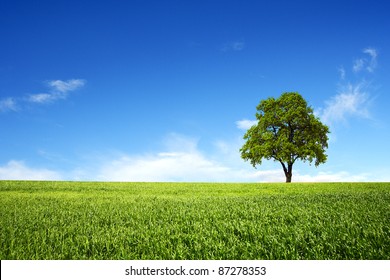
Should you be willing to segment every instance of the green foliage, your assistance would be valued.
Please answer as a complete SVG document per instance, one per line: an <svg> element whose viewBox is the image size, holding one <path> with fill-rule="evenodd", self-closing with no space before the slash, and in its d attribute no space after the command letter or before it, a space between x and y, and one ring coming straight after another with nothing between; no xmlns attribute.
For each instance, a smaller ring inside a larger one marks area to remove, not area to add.
<svg viewBox="0 0 390 280"><path fill-rule="evenodd" d="M291 188L285 188L280 184L226 184L160 183L36 182L0 181L0 259L207 259L390 259L390 183L341 183L291 184Z"/></svg>
<svg viewBox="0 0 390 280"><path fill-rule="evenodd" d="M287 178L291 181L292 171L292 167L297 159L310 162L315 161L315 166L325 162L327 158L325 151L327 147L329 128L325 125L313 114L313 110L299 93L291 92L284 93L277 99L271 98L261 101L257 108L256 117L259 123L251 127L244 136L247 141L240 150L242 158L250 161L254 167L262 163L262 159L273 160L280 162Z"/></svg>

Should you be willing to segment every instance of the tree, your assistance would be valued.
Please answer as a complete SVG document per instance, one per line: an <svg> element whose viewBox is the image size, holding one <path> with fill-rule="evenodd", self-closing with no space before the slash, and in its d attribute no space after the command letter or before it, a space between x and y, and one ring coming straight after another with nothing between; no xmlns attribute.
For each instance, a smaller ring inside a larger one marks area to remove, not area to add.
<svg viewBox="0 0 390 280"><path fill-rule="evenodd" d="M249 161L256 169L256 165L261 164L263 159L272 159L281 163L286 179L286 183L290 183L292 178L292 168L296 160L307 161L311 163L315 160L315 166L325 162L327 158L325 151L328 146L328 138L329 128L320 122L319 118L314 115L313 110L299 93L295 92L285 92L278 99L270 98L261 101L257 107L257 111L256 116L258 123L249 129L244 136L246 142L240 150L241 156L244 160Z"/></svg>

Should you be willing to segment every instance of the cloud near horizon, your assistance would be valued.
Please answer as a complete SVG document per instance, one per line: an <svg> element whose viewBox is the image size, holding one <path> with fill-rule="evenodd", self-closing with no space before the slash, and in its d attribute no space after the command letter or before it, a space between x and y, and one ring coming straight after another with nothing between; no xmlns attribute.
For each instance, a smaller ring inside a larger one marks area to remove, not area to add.
<svg viewBox="0 0 390 280"><path fill-rule="evenodd" d="M256 170L242 162L239 156L239 143L229 143L217 140L211 153L206 153L198 148L198 139L172 133L161 139L164 147L159 151L143 154L125 154L110 156L103 156L98 160L96 159L92 162L80 164L75 170L68 172L29 167L23 161L11 160L4 166L0 166L0 180L68 180L103 181L126 181L165 182L236 182L259 181L283 181L284 177L282 170L266 170L262 171ZM239 166L245 164L246 168Z"/></svg>
<svg viewBox="0 0 390 280"><path fill-rule="evenodd" d="M116 158L106 161L101 167L98 173L98 180L109 181L176 182L284 182L285 178L282 167L277 164L270 168L265 166L255 169L248 163L243 161L240 156L239 149L242 144L242 140L224 141L221 140L214 143L214 149L210 152L201 151L198 146L198 140L174 133L168 135L164 140L165 148L159 152L142 155L122 155ZM300 181L317 180L317 176L300 176L297 171L293 180L297 182ZM320 180L326 180L327 177L336 178L341 178L332 174L321 174Z"/></svg>
<svg viewBox="0 0 390 280"><path fill-rule="evenodd" d="M23 161L11 160L4 166L0 166L0 180L62 180L63 178L59 172L46 169L47 168L32 168L27 166Z"/></svg>
<svg viewBox="0 0 390 280"><path fill-rule="evenodd" d="M63 172L44 168L36 168L28 166L22 161L11 160L5 165L0 167L0 180L33 180L56 181L66 180L77 181L99 181L142 182L203 182L270 183L285 182L284 174L281 168L276 168L260 170L256 169L236 169L213 162L208 159L201 156L199 162L194 164L193 160L199 159L190 155L183 154L171 154L161 153L156 155L147 157L133 156L125 156L111 161L101 166L97 175L90 172L86 172L85 169L78 169L71 172L71 175L67 175ZM335 173L329 172L320 172L313 174L303 174L298 170L294 170L293 182L349 182L388 181L388 178L375 176L369 173L359 174L351 174L345 171L340 171Z"/></svg>
<svg viewBox="0 0 390 280"><path fill-rule="evenodd" d="M0 180L67 180L90 181L117 181L140 182L284 182L285 178L281 166L277 163L264 163L256 169L240 158L239 148L242 143L236 140L228 142L224 141L217 141L211 151L205 152L199 149L197 139L192 138L177 134L170 134L163 140L165 147L159 151L146 154L124 154L106 157L89 163L81 162L78 167L68 172L28 166L24 161L12 160L0 167ZM341 170L337 173L318 171L303 174L298 166L294 169L293 182L327 182L350 181L375 181L379 178L369 173L361 174L351 174Z"/></svg>
<svg viewBox="0 0 390 280"><path fill-rule="evenodd" d="M173 181L177 182L188 181L208 181L212 182L228 180L237 180L237 174L232 174L233 170L222 162L212 159L212 156L208 156L203 152L199 150L198 145L199 140L174 133L172 133L163 138L164 149L158 152L140 155L123 155L108 161L101 166L98 175L98 180L119 181L146 181L150 182L157 181Z"/></svg>

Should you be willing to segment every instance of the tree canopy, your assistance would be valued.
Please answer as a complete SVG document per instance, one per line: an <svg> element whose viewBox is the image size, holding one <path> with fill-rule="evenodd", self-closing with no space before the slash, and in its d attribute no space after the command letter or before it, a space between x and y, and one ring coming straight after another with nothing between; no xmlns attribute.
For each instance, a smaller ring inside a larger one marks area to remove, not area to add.
<svg viewBox="0 0 390 280"><path fill-rule="evenodd" d="M307 103L305 99L297 92L285 92L278 99L270 98L261 101L257 107L257 111L256 116L258 123L249 129L244 136L246 142L240 150L242 159L249 161L254 166L261 164L263 159L272 160L280 162L286 177L286 182L291 182L293 165L298 159L303 161L314 162L316 167L327 160L327 156L324 151L328 146L328 138L329 128L325 125L314 115L313 110Z"/></svg>

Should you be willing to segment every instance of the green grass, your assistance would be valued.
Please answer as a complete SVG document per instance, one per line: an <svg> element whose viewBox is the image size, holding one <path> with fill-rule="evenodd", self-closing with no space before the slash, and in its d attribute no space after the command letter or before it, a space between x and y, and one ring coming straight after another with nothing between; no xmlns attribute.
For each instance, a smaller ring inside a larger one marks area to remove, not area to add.
<svg viewBox="0 0 390 280"><path fill-rule="evenodd" d="M294 259L390 259L390 183L343 183L243 184L179 183L124 183L0 181L0 259Z"/></svg>

